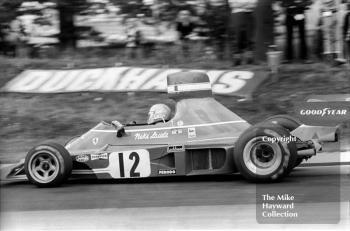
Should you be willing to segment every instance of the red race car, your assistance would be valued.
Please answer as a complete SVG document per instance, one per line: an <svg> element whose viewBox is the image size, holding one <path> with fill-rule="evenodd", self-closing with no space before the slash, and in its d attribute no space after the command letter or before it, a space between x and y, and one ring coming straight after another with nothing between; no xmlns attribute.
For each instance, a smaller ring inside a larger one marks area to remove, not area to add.
<svg viewBox="0 0 350 231"><path fill-rule="evenodd" d="M260 123L253 126L218 102L213 97L208 75L198 72L179 72L168 76L167 80L169 97L176 101L176 111L170 120L154 124L143 125L135 124L123 125L115 121L111 123L101 122L87 132L71 140L64 146L54 143L40 144L29 151L25 159L14 165L6 176L7 179L28 179L34 184L40 187L47 187L58 186L69 178L78 177L91 177L101 179L109 178L113 179L147 177L182 176L241 173L248 180L257 182L277 181L288 175L302 160L314 156L321 148L319 141L337 141L337 127L307 126L286 115L274 116ZM317 134L318 140L312 140L313 134Z"/></svg>

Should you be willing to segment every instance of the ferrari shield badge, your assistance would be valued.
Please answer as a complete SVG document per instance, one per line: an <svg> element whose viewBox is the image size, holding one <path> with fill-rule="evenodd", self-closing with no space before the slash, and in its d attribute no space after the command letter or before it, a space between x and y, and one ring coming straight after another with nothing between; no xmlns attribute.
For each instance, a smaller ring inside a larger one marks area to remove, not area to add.
<svg viewBox="0 0 350 231"><path fill-rule="evenodd" d="M96 136L95 138L92 139L92 143L95 145L97 145L97 144L99 140Z"/></svg>

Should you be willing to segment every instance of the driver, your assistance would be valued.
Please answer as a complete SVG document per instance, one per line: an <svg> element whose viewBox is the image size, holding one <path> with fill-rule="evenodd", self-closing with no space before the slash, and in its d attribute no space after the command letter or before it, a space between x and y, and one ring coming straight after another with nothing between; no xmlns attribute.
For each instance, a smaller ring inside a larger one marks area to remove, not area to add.
<svg viewBox="0 0 350 231"><path fill-rule="evenodd" d="M163 122L164 123L169 120L170 120L171 110L167 105L163 104L154 104L150 109L148 115L148 119L147 123L150 124L154 124L159 122Z"/></svg>

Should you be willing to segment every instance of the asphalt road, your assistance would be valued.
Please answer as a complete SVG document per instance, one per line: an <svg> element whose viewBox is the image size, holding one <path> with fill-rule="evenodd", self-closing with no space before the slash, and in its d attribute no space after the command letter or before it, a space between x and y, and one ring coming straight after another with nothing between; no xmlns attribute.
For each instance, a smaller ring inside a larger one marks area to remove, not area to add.
<svg viewBox="0 0 350 231"><path fill-rule="evenodd" d="M129 217L138 216L132 221L149 221L152 213L154 219L164 221L164 216L169 219L168 228L178 227L183 228L181 220L181 214L187 214L184 219L192 216L190 223L197 224L193 228L203 228L210 218L216 217L221 222L227 214L237 215L235 220L227 218L230 222L226 228L230 228L234 225L243 222L247 225L251 222L256 222L263 194L294 196L295 211L299 213L300 220L294 221L287 220L287 223L333 223L344 222L344 214L340 213L341 205L350 201L350 165L342 166L300 167L295 169L283 182L271 184L254 184L246 182L240 175L199 177L151 179L142 179L127 181L106 180L102 181L94 180L72 180L58 188L38 188L31 184L24 182L1 183L1 219L5 227L13 227L14 224L27 226L32 225L33 229L46 224L41 218L49 216L52 222L58 222L60 227L68 224L63 220L69 217L74 220L76 224L80 218L85 225L87 219L94 224L99 220L110 216L114 217L103 223L105 226L117 219L119 228L128 228L126 221L131 222ZM263 219L257 220L263 223L267 221ZM110 214L119 215L118 219ZM202 210L202 217L197 209ZM94 222L88 217L95 217ZM153 224L145 227L151 228ZM350 206L346 204L346 209ZM124 221L120 218L124 216Z"/></svg>
<svg viewBox="0 0 350 231"><path fill-rule="evenodd" d="M257 193L263 192L280 193L288 193L296 196L299 202L334 202L350 200L350 177L346 175L340 175L340 166L331 167L304 167L298 168L287 178L283 182L270 184L255 184L247 182L239 175L225 176L182 177L157 179L144 179L124 181L120 180L72 180L61 187L55 188L39 188L26 182L8 183L1 183L1 211L18 211L78 209L111 208L152 207L177 206L221 205L250 204L256 204ZM348 193L341 198L337 192L341 190Z"/></svg>

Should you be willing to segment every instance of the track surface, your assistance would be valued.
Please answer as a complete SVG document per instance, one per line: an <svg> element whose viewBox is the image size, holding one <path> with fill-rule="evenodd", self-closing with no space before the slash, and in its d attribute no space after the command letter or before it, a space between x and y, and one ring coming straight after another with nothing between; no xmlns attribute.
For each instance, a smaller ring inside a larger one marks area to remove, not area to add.
<svg viewBox="0 0 350 231"><path fill-rule="evenodd" d="M38 188L31 184L25 182L1 184L1 211L18 211L79 209L112 208L153 207L178 206L221 205L250 204L256 204L256 194L261 191L287 193L299 196L299 202L331 202L346 201L350 199L350 177L346 175L340 175L340 166L331 167L299 167L283 182L272 184L254 184L246 182L240 175L226 176L179 177L173 178L133 180L126 181L116 180L86 180L82 181L73 180L61 187L55 188ZM348 193L341 198L333 192L340 191L340 179L342 191Z"/></svg>
<svg viewBox="0 0 350 231"><path fill-rule="evenodd" d="M341 223L349 224L349 214L344 215L338 214L342 202L347 210L350 197L350 165L343 166L313 167L298 167L285 181L275 184L254 184L246 182L240 175L180 178L146 179L139 179L126 182L122 181L72 180L60 188L40 189L26 182L8 183L1 182L1 218L4 228L11 227L16 223L15 228L28 226L34 229L41 228L48 229L48 224L51 229L59 228L76 229L94 228L97 223L99 228L118 228L122 229L135 228L141 228L137 224L145 228L152 228L157 224L148 222L157 220L161 224L165 223L169 226L163 228L221 228L219 224L209 227L208 218L227 225L222 228L231 228L235 225L243 222L245 224L242 228L256 222L256 204L261 195L265 193L287 193L296 197L295 202L300 204L300 211L309 209L307 217L302 223L338 223L340 218ZM47 223L42 217L46 217L54 223ZM186 226L186 218L190 225L196 226ZM64 222L67 218L70 225ZM80 224L91 224L86 227ZM234 213L236 218L232 220Z"/></svg>

